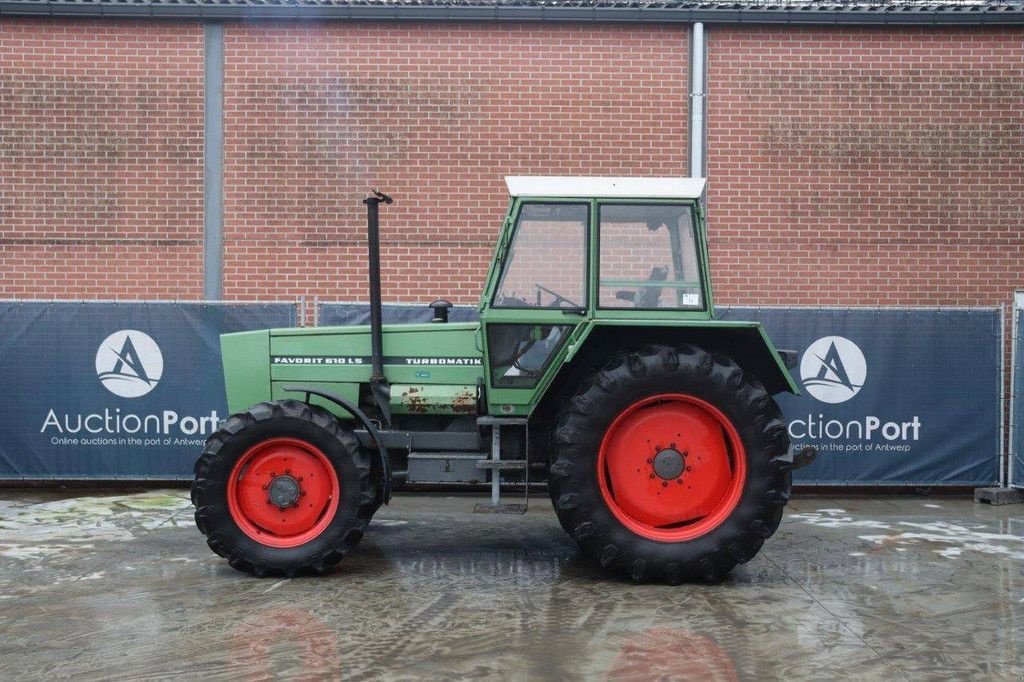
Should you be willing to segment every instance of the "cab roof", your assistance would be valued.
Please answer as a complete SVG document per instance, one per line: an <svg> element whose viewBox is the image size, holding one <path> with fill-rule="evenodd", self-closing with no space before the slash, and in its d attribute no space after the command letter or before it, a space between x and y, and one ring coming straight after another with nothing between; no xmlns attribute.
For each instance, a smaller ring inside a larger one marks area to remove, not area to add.
<svg viewBox="0 0 1024 682"><path fill-rule="evenodd" d="M697 199L702 195L706 182L705 178L671 177L596 177L574 176L509 176L505 178L510 196L517 197L615 198L676 199Z"/></svg>

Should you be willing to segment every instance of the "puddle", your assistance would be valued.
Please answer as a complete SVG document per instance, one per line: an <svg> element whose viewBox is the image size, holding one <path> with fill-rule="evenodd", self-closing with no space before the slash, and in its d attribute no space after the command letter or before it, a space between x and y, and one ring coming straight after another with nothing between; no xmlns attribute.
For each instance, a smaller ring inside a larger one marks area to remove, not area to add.
<svg viewBox="0 0 1024 682"><path fill-rule="evenodd" d="M35 503L11 500L0 500L0 557L21 561L38 561L76 551L94 548L96 542L115 541L129 541L167 522L172 515L189 506L186 493L179 491L148 491L141 493L119 496L87 496Z"/></svg>
<svg viewBox="0 0 1024 682"><path fill-rule="evenodd" d="M943 545L932 550L941 557L949 559L959 559L967 552L995 555L1013 559L1024 560L1024 536L1004 533L987 532L985 525L944 521L924 522L898 521L885 522L876 520L856 518L847 511L840 509L823 509L812 512L786 515L788 519L823 528L844 529L857 529L866 528L888 531L880 534L858 535L858 538L879 547L884 547L903 552L909 547L927 548L927 545ZM859 551L850 556L864 556Z"/></svg>

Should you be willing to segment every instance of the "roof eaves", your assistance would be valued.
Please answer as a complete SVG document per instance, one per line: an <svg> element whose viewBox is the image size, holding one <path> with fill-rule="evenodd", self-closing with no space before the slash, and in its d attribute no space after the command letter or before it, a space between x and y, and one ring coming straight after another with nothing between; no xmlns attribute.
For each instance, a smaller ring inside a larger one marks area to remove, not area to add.
<svg viewBox="0 0 1024 682"><path fill-rule="evenodd" d="M934 4L908 3L884 5L842 2L789 4L702 2L663 2L658 5L545 4L544 0L466 4L454 4L443 0L421 4L398 2L270 0L263 2L242 0L0 0L0 16L24 16L233 20L449 21L478 22L670 23L755 24L967 25L1024 25L1024 2L995 2L983 4Z"/></svg>

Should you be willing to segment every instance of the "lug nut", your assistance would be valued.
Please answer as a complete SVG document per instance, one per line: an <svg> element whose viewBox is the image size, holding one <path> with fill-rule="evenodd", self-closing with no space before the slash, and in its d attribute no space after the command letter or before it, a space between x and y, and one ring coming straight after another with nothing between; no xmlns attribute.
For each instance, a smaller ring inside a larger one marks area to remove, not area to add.
<svg viewBox="0 0 1024 682"><path fill-rule="evenodd" d="M650 476L651 479L654 479L655 478L655 474L653 473L651 473Z"/></svg>
<svg viewBox="0 0 1024 682"><path fill-rule="evenodd" d="M682 484L683 482L681 478L677 479L677 484Z"/></svg>
<svg viewBox="0 0 1024 682"><path fill-rule="evenodd" d="M650 458L649 458L645 461L649 464L651 464L653 460Z"/></svg>
<svg viewBox="0 0 1024 682"><path fill-rule="evenodd" d="M662 487L667 487L668 485L667 481L663 481L662 485L664 486Z"/></svg>
<svg viewBox="0 0 1024 682"><path fill-rule="evenodd" d="M686 471L691 471L691 467L689 466L687 466L686 469Z"/></svg>

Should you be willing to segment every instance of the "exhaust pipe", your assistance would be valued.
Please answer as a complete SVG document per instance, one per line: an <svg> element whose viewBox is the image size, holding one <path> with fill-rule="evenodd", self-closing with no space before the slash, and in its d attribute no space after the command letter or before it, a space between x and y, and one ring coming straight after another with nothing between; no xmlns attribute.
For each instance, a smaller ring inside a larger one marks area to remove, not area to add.
<svg viewBox="0 0 1024 682"><path fill-rule="evenodd" d="M392 204L393 198L373 188L373 196L365 198L363 202L367 207L367 229L370 313L371 356L372 366L370 381L370 390L375 402L381 413L387 429L391 427L390 398L390 387L384 375L383 368L382 341L382 313L380 271L379 203Z"/></svg>

